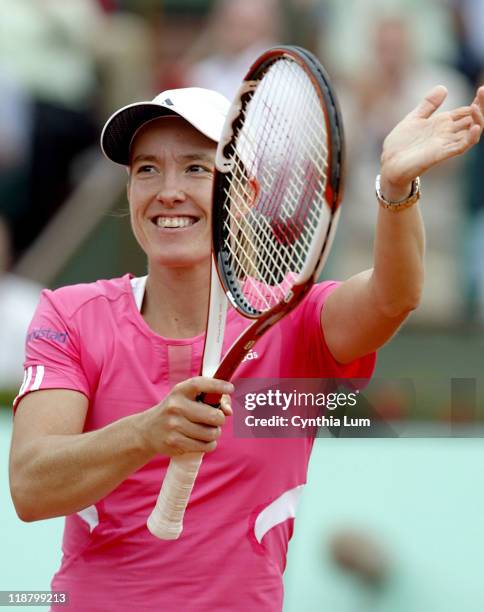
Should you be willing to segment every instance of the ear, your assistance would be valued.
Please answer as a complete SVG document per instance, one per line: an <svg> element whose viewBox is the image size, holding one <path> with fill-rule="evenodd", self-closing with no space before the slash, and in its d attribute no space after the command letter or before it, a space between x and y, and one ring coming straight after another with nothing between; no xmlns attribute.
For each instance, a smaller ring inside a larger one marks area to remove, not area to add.
<svg viewBox="0 0 484 612"><path fill-rule="evenodd" d="M255 204L258 199L260 191L260 184L258 180L254 177L251 177L248 182L251 194L251 200L250 207L251 207Z"/></svg>
<svg viewBox="0 0 484 612"><path fill-rule="evenodd" d="M249 213L256 203L260 192L260 182L254 177L250 177L247 181L248 189L244 189L244 194L237 197L234 199L239 200L235 210L233 213L236 219L240 219ZM247 198L247 190L249 193Z"/></svg>

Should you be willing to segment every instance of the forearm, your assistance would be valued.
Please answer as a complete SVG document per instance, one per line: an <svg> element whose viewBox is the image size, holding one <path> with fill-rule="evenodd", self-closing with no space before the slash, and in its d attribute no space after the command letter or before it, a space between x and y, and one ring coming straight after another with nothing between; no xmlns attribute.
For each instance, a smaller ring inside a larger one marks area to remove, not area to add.
<svg viewBox="0 0 484 612"><path fill-rule="evenodd" d="M374 249L374 267L371 279L371 288L379 309L385 316L396 317L415 308L419 303L423 285L424 275L424 262L425 240L424 227L418 203L409 208L397 212L379 207ZM409 185L399 189L394 189L382 180L382 193L389 200L401 200L408 196L410 189Z"/></svg>
<svg viewBox="0 0 484 612"><path fill-rule="evenodd" d="M12 495L17 511L23 520L30 521L71 514L91 505L104 497L119 485L128 476L148 462L154 455L143 439L141 421L147 417L143 413L124 418L96 431L71 435L48 435L40 436L28 442L10 463L10 476Z"/></svg>

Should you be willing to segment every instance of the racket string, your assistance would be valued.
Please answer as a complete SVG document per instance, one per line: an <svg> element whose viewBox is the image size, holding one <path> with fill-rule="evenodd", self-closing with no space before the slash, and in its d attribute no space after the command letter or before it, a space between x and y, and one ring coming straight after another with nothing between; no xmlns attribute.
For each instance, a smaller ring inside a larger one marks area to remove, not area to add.
<svg viewBox="0 0 484 612"><path fill-rule="evenodd" d="M267 215L259 214L260 220L259 222L252 209L250 212L250 219L247 224L256 228L255 236L257 240L257 246L263 250L266 257L270 258L272 252L266 245L271 243L274 238L273 230L267 224ZM238 198L233 198L231 203L233 208L235 208L235 214L232 209L230 217L241 231L245 240L248 242L254 241L243 231L243 227L237 219L242 217L245 211L238 206ZM299 270L304 264L304 259L297 249L292 255L295 259L296 266ZM303 181L297 177L299 182L298 186L290 184L290 189L297 192L293 194L295 198L300 190L304 189ZM277 279L284 275L281 269L277 269L277 274L272 277L272 281L277 285ZM287 261L290 262L291 258L285 245L281 245L280 248L286 257ZM302 239L303 247L307 249L309 245L307 236L303 235ZM287 210L283 202L281 206L282 210L289 216L291 211ZM238 181L238 186L242 187L241 179L233 179ZM264 220L267 228L265 231L261 224ZM233 240L236 244L237 237L232 233ZM230 250L235 251L231 246L231 241L228 242ZM315 227L317 220L316 218L311 224ZM226 191L226 197L230 197L230 191ZM270 268L266 265L266 270L270 275ZM227 230L230 231L230 226L227 221ZM264 264L264 259L260 259L263 266ZM244 190L244 195L248 194L247 190ZM255 248L255 252L259 252L259 248ZM313 211L309 212L313 217Z"/></svg>
<svg viewBox="0 0 484 612"><path fill-rule="evenodd" d="M236 250L234 246L240 246L242 237L247 245L252 244L253 250L260 258L260 262L272 279L276 285L278 280L284 273L282 268L278 268L277 262L272 261L272 266L276 268L277 274L271 274L271 269L267 263L272 256L270 246L274 238L273 230L268 221L266 216L261 215L251 210L247 215L243 216L243 210L238 206L236 198L231 203L235 209L225 222L226 232L231 236L232 240L227 241L228 249L236 256ZM292 260L288 248L284 245L280 245L279 249L288 261ZM304 262L297 252L292 255L292 257L300 258L298 263L302 266ZM233 224L239 231L241 235L240 237L230 228ZM249 228L255 229L255 233L251 232L252 236L248 232ZM250 254L246 251L244 254L246 259ZM263 257L260 257L260 250L263 250ZM256 262L253 260L251 265L256 266ZM241 223L241 218L244 218L245 224Z"/></svg>
<svg viewBox="0 0 484 612"><path fill-rule="evenodd" d="M266 217L253 211L246 215L243 224L241 222L240 210L235 214L228 218L225 223L227 233L230 234L233 240L228 242L228 248L235 253L235 246L239 246L240 242L240 238L231 228L231 224L237 228L247 244L254 246L254 251L260 259L261 265L267 265L262 254L268 261L272 254L270 248L271 243L274 239L273 229L270 225ZM280 245L281 252L287 255L288 260L291 260L286 245ZM255 230L255 234L252 230L250 234L248 229ZM280 275L274 275L274 280ZM271 269L267 268L269 275ZM245 256L250 255L246 251ZM259 253L261 249L264 253ZM304 263L301 258L300 263ZM295 253L296 258L299 254ZM251 262L255 265L256 261ZM277 262L275 264L277 268Z"/></svg>
<svg viewBox="0 0 484 612"><path fill-rule="evenodd" d="M235 136L232 159L234 166L225 193L224 247L235 277L234 283L250 309L267 310L282 300L296 277L304 268L327 204L325 199L326 179L328 168L328 137L324 112L311 80L303 69L290 58L283 58L273 64L264 75L243 111L242 127ZM251 180L259 185L256 194L250 185Z"/></svg>
<svg viewBox="0 0 484 612"><path fill-rule="evenodd" d="M249 256L249 252L231 246L232 242L240 246L242 241L252 246L256 252L260 254L260 250L264 251L265 257L259 257L259 266L262 266L262 272L269 281L265 286L265 294L258 289L258 285L253 283L248 285L251 298L257 298L249 300L254 307L254 302L262 301L264 308L269 308L274 300L279 301L284 298L285 294L279 284L285 273L285 269L278 265L273 259L268 246L270 239L270 231L264 231L260 223L257 224L258 238L256 243L248 234L248 229L241 224L235 215L230 221L237 231L236 233L226 221L226 232L233 240L227 243L229 252L232 258L235 275L240 278L257 280L261 270L256 267L256 262L251 260L248 267L246 263ZM253 274L247 274L248 270L253 272ZM251 264L254 270L249 270ZM261 235L267 237L265 241ZM267 263L272 259L271 265ZM271 299L267 299L268 294Z"/></svg>

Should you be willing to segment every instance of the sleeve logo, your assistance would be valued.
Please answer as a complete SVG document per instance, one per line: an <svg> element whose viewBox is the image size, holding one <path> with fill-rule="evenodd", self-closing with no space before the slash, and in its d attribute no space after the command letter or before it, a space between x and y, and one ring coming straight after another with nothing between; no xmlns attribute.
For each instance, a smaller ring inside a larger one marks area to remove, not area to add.
<svg viewBox="0 0 484 612"><path fill-rule="evenodd" d="M42 339L46 339L63 344L67 342L69 333L45 328L32 329L28 334L26 340L28 344L32 341Z"/></svg>

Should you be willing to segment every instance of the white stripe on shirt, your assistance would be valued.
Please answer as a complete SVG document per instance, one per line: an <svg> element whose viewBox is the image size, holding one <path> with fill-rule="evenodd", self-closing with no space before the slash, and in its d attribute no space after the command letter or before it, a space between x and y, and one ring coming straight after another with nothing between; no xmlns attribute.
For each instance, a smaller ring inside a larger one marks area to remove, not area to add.
<svg viewBox="0 0 484 612"><path fill-rule="evenodd" d="M91 533L95 527L99 524L99 517L97 509L95 505L92 505L78 512L77 511L77 515L87 523Z"/></svg>
<svg viewBox="0 0 484 612"><path fill-rule="evenodd" d="M33 367L31 366L27 368L27 375L24 384L23 384L21 389L19 395L23 394L26 391L30 384L32 378L33 372Z"/></svg>
<svg viewBox="0 0 484 612"><path fill-rule="evenodd" d="M27 376L27 370L24 370L24 374L23 379L21 386L19 390L19 397L22 393L26 382Z"/></svg>
<svg viewBox="0 0 484 612"><path fill-rule="evenodd" d="M257 540L260 544L265 534L273 527L281 523L290 518L294 518L302 491L305 485L299 485L285 492L262 510L255 520L254 529L254 533Z"/></svg>
<svg viewBox="0 0 484 612"><path fill-rule="evenodd" d="M30 390L30 391L34 391L39 389L44 378L45 372L45 367L40 365L36 367L36 373L34 381Z"/></svg>

